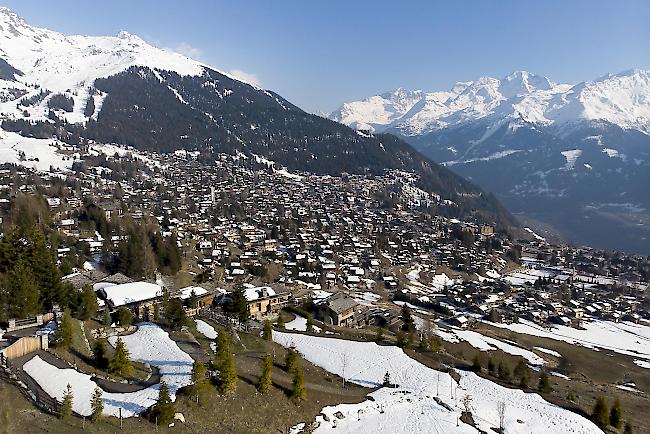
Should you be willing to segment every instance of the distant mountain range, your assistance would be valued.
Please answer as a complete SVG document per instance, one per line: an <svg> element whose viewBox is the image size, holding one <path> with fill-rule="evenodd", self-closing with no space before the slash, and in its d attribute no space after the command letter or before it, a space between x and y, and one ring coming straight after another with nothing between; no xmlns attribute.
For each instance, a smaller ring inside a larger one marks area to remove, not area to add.
<svg viewBox="0 0 650 434"><path fill-rule="evenodd" d="M400 89L343 105L329 117L359 130L375 133L392 133L400 136L426 155L491 191L524 221L578 243L650 254L650 94L650 71L631 70L576 84L557 84L545 77L522 71L515 72L501 79L483 77L471 82L459 82L448 91L428 92Z"/></svg>
<svg viewBox="0 0 650 434"><path fill-rule="evenodd" d="M178 54L154 47L136 36L122 31L117 37L72 36L31 26L7 8L0 8L0 112L3 130L43 139L55 137L74 144L86 139L106 143L115 143L164 152L180 149L195 149L201 151L204 158L213 158L218 152L239 153L261 156L291 170L308 171L317 174L381 174L390 169L418 174L417 186L440 197L432 206L432 211L451 216L493 222L502 227L516 226L516 222L494 197L415 151L410 145L393 135L361 133L328 119L305 112L275 93L252 86L213 68Z"/></svg>

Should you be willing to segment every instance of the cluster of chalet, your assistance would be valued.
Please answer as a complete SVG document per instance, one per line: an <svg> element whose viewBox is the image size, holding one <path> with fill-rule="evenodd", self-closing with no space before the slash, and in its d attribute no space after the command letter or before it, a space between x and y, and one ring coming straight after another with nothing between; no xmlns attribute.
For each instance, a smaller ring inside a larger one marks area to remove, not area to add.
<svg viewBox="0 0 650 434"><path fill-rule="evenodd" d="M119 176L103 163L91 164L99 151L90 146L69 155L84 160L84 166L68 179L59 173L39 175L40 191L47 191L53 226L67 238L67 247L59 249L59 258L85 251L87 268L68 278L77 285L92 284L105 309L131 308L138 318L150 319L165 290L172 296L198 299L200 306L208 306L238 285L245 285L251 320L273 319L284 304L312 300L316 305L318 318L328 325L351 327L394 324L399 315L399 303L404 302L464 328L478 316L498 321L515 321L525 318L542 323L556 322L578 326L582 317L600 317L616 320L639 320L648 316L641 303L648 278L642 271L649 259L630 255L614 256L591 250L552 246L542 240L513 242L485 221L465 222L426 212L429 207L442 204L453 208L455 203L419 189L414 175L392 170L381 176L347 175L338 177L291 173L263 159L221 154L216 161L204 162L196 152L154 153L131 150L130 164L139 167L127 176ZM159 279L156 283L132 281L124 276L101 276L99 252L122 241L116 232L103 236L86 228L78 217L85 198L92 198L109 220L125 218L157 220L162 237L176 237L185 268L195 279L195 285L178 289L170 279ZM14 191L36 191L32 172L14 167L0 173L0 209L7 207ZM522 253L525 260L513 264ZM517 245L524 243L523 254Z"/></svg>

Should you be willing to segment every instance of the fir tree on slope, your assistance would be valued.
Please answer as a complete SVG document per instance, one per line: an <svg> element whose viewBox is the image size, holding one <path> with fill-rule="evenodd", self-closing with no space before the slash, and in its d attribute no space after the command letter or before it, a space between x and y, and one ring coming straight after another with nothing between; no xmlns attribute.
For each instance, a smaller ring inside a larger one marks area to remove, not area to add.
<svg viewBox="0 0 650 434"><path fill-rule="evenodd" d="M159 396L156 404L152 408L150 414L150 420L157 423L159 425L166 425L173 421L175 412L175 408L170 396L169 388L164 380L160 382Z"/></svg>
<svg viewBox="0 0 650 434"><path fill-rule="evenodd" d="M307 397L307 391L304 385L304 378L302 370L298 365L294 370L293 383L293 389L291 393L290 399L297 405L303 402Z"/></svg>
<svg viewBox="0 0 650 434"><path fill-rule="evenodd" d="M113 356L109 362L109 372L117 374L123 377L129 376L133 372L133 368L132 363L130 359L129 353L121 337L118 337L115 347L115 350Z"/></svg>
<svg viewBox="0 0 650 434"><path fill-rule="evenodd" d="M271 355L267 354L261 361L262 371L257 387L258 392L263 394L267 393L271 390L272 384L272 373L273 361Z"/></svg>
<svg viewBox="0 0 650 434"><path fill-rule="evenodd" d="M55 334L56 343L65 347L71 346L73 338L73 333L74 321L68 309L65 309L62 315L61 322Z"/></svg>
<svg viewBox="0 0 650 434"><path fill-rule="evenodd" d="M96 387L93 393L91 400L91 408L92 412L90 417L94 423L102 417L104 408L104 404L102 398L102 389Z"/></svg>
<svg viewBox="0 0 650 434"><path fill-rule="evenodd" d="M61 417L65 418L72 415L73 403L73 396L71 384L67 384L66 391L64 392L63 399L61 406L60 413Z"/></svg>
<svg viewBox="0 0 650 434"><path fill-rule="evenodd" d="M237 386L237 375L234 358L231 348L230 338L227 333L222 331L218 333L216 340L217 349L214 364L218 372L218 386L221 393L225 394L230 393L235 391Z"/></svg>

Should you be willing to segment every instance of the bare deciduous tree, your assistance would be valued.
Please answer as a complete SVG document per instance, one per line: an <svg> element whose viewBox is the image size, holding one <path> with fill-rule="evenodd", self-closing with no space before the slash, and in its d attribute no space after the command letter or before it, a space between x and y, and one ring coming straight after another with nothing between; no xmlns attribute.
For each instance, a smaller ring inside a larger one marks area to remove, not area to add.
<svg viewBox="0 0 650 434"><path fill-rule="evenodd" d="M503 433L504 428L505 414L506 406L505 402L501 401L497 403L497 407L499 418L499 433Z"/></svg>

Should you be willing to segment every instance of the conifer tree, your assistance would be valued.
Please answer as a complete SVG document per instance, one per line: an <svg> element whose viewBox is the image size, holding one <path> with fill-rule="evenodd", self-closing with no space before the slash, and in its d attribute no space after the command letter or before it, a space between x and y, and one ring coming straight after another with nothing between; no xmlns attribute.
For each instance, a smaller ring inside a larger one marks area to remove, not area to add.
<svg viewBox="0 0 650 434"><path fill-rule="evenodd" d="M100 419L103 414L104 404L102 398L102 390L98 387L96 387L92 396L91 403L91 407L92 411L91 416L91 421L95 422Z"/></svg>
<svg viewBox="0 0 650 434"><path fill-rule="evenodd" d="M511 378L511 374L510 369L503 361L500 361L498 367L498 378L504 381L509 382Z"/></svg>
<svg viewBox="0 0 650 434"><path fill-rule="evenodd" d="M628 422L626 422L625 425L624 430L624 434L633 434L633 430L632 425Z"/></svg>
<svg viewBox="0 0 650 434"><path fill-rule="evenodd" d="M219 332L216 339L217 349L215 361L215 366L218 371L218 385L221 393L226 394L235 391L237 386L237 375L234 357L232 353L230 339L227 333L223 332Z"/></svg>
<svg viewBox="0 0 650 434"><path fill-rule="evenodd" d="M383 327L379 327L376 332L375 341L378 342L382 342L384 337L384 331Z"/></svg>
<svg viewBox="0 0 650 434"><path fill-rule="evenodd" d="M61 417L65 418L72 415L73 403L73 396L71 384L67 384L66 390L64 393L60 411Z"/></svg>
<svg viewBox="0 0 650 434"><path fill-rule="evenodd" d="M97 339L93 342L92 351L92 355L93 361L95 366L101 369L106 369L108 366L108 356L106 346L102 340Z"/></svg>
<svg viewBox="0 0 650 434"><path fill-rule="evenodd" d="M228 296L226 303L224 303L224 311L228 314L237 319L241 323L248 321L248 303L245 295L245 291L243 285L238 285Z"/></svg>
<svg viewBox="0 0 650 434"><path fill-rule="evenodd" d="M104 326L109 327L110 327L112 323L112 319L110 314L107 309L104 314L102 322Z"/></svg>
<svg viewBox="0 0 650 434"><path fill-rule="evenodd" d="M618 429L622 427L623 423L622 416L622 411L620 401L616 399L610 411L609 422L610 425Z"/></svg>
<svg viewBox="0 0 650 434"><path fill-rule="evenodd" d="M94 291L90 285L84 285L82 290L81 295L80 305L77 311L77 317L82 320L86 320L91 318L95 316L97 312L98 306L97 297Z"/></svg>
<svg viewBox="0 0 650 434"><path fill-rule="evenodd" d="M311 314L308 314L306 320L306 332L312 333L314 331L313 322L313 318Z"/></svg>
<svg viewBox="0 0 650 434"><path fill-rule="evenodd" d="M482 368L481 365L481 363L478 355L475 355L472 362L472 370L475 372L480 373Z"/></svg>
<svg viewBox="0 0 650 434"><path fill-rule="evenodd" d="M550 383L548 374L545 371L540 374L538 386L538 391L542 393L550 393L552 390Z"/></svg>
<svg viewBox="0 0 650 434"><path fill-rule="evenodd" d="M121 327L126 327L130 326L133 320L133 313L128 308L124 307L120 307L117 312L118 320L118 322Z"/></svg>
<svg viewBox="0 0 650 434"><path fill-rule="evenodd" d="M272 371L273 361L271 355L267 354L262 360L261 364L262 368L262 372L257 386L258 391L263 394L267 393L271 390L272 384Z"/></svg>
<svg viewBox="0 0 650 434"><path fill-rule="evenodd" d="M490 356L488 359L488 373L489 371L490 375L494 375L495 373L495 365L493 360Z"/></svg>
<svg viewBox="0 0 650 434"><path fill-rule="evenodd" d="M390 379L390 375L388 371L387 371L384 376L382 386L385 387L390 387L391 385Z"/></svg>
<svg viewBox="0 0 650 434"><path fill-rule="evenodd" d="M520 387L527 388L530 377L530 371L524 359L520 359L514 370L515 377L519 379L519 383Z"/></svg>
<svg viewBox="0 0 650 434"><path fill-rule="evenodd" d="M598 397L594 406L592 413L592 420L595 424L604 429L608 425L609 421L609 414L606 401L603 397Z"/></svg>
<svg viewBox="0 0 650 434"><path fill-rule="evenodd" d="M403 303L401 310L401 314L400 318L402 322L401 330L406 333L410 333L415 331L415 324L411 314L410 309L406 303Z"/></svg>
<svg viewBox="0 0 650 434"><path fill-rule="evenodd" d="M7 294L7 301L9 301L9 307L8 312L10 317L23 318L37 314L41 307L39 300L39 291L37 282L33 271L23 260L17 260L4 278L4 289Z"/></svg>
<svg viewBox="0 0 650 434"><path fill-rule="evenodd" d="M73 338L73 329L74 325L73 320L68 309L65 309L62 315L61 323L60 323L55 335L56 340L58 344L67 347L71 345Z"/></svg>
<svg viewBox="0 0 650 434"><path fill-rule="evenodd" d="M288 350L285 359L285 367L286 371L290 373L294 371L297 367L298 361L298 353L295 347L295 346L292 345Z"/></svg>
<svg viewBox="0 0 650 434"><path fill-rule="evenodd" d="M117 374L123 377L129 376L133 372L133 368L132 363L130 359L129 353L121 337L118 337L115 347L115 350L113 356L109 362L109 371L112 373Z"/></svg>
<svg viewBox="0 0 650 434"><path fill-rule="evenodd" d="M204 364L198 360L194 361L191 373L192 388L194 395L198 397L199 394L206 388L208 383L207 374L207 370Z"/></svg>
<svg viewBox="0 0 650 434"><path fill-rule="evenodd" d="M285 323L284 316L283 318L281 311L278 316L277 323L278 328L280 329L284 329L285 327Z"/></svg>
<svg viewBox="0 0 650 434"><path fill-rule="evenodd" d="M304 377L301 369L298 365L294 371L293 382L293 389L290 398L293 402L297 405L304 401L307 397L307 391L304 385Z"/></svg>
<svg viewBox="0 0 650 434"><path fill-rule="evenodd" d="M159 425L166 425L173 421L175 412L175 408L170 396L169 389L165 380L160 382L159 396L157 402L151 409L150 416L151 421L155 422Z"/></svg>
<svg viewBox="0 0 650 434"><path fill-rule="evenodd" d="M271 322L268 319L264 321L263 333L262 335L263 339L267 341L271 341L272 339L272 326Z"/></svg>

